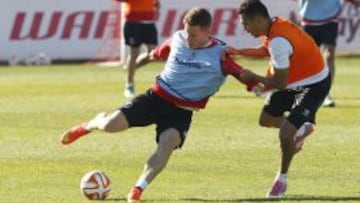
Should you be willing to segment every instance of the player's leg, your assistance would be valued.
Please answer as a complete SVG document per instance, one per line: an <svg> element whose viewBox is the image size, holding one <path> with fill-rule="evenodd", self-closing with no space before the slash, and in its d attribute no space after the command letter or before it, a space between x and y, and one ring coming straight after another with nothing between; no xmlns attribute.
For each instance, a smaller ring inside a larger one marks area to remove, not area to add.
<svg viewBox="0 0 360 203"><path fill-rule="evenodd" d="M260 118L260 125L267 127L274 127L282 129L285 124L286 127L287 121L284 115L285 112L291 110L291 107L294 101L295 93L292 91L286 90L274 92L270 95L268 97L263 108ZM279 173L275 179L269 191L266 196L270 198L278 197L286 192L286 182L282 181L277 181L285 176Z"/></svg>
<svg viewBox="0 0 360 203"><path fill-rule="evenodd" d="M154 103L156 107L156 111L158 115L156 119L157 129L156 127L157 135L156 139L158 144L157 148L145 164L143 172L134 186L128 195L128 202L134 202L139 201L141 195L144 190L165 167L174 149L182 147L186 137L186 135L191 123L192 111L187 110L177 107L172 104L165 101L159 98L158 97Z"/></svg>
<svg viewBox="0 0 360 203"><path fill-rule="evenodd" d="M293 100L288 99L289 92L285 90L286 91L277 91L272 93L267 96L264 107L263 108L259 118L259 122L260 126L266 127L270 127L279 128L286 118L284 115L284 112L289 111L293 102ZM286 97L286 100L282 99Z"/></svg>
<svg viewBox="0 0 360 203"><path fill-rule="evenodd" d="M136 64L136 60L138 56L140 51L139 47L132 47L128 46L129 52L129 53L125 66L126 75L125 82L124 96L127 98L131 98L135 97L135 87L134 78L137 65Z"/></svg>
<svg viewBox="0 0 360 203"><path fill-rule="evenodd" d="M172 128L165 131L161 134L156 150L150 157L146 163L143 171L135 186L131 190L128 195L127 200L128 198L128 203L134 203L139 201L141 197L142 192L151 182L165 167L174 149L181 144L181 140L179 132L175 129Z"/></svg>
<svg viewBox="0 0 360 203"><path fill-rule="evenodd" d="M293 136L299 131L297 127L289 121L285 119L280 128L279 134L281 151L281 156L280 169L275 178L270 189L267 194L267 198L281 198L285 194L287 187L287 173L294 155L302 148L299 144L300 149L296 150L296 142ZM307 123L301 126L308 126L311 128L305 128L305 131L302 131L302 134L299 134L302 142L313 130L311 123L305 122ZM310 130L307 129L312 129Z"/></svg>
<svg viewBox="0 0 360 203"><path fill-rule="evenodd" d="M287 90L279 91L275 92L268 96L263 109L260 116L259 122L261 126L267 127L271 127L280 128L280 133L281 150L288 154L287 151L292 150L287 148L287 145L284 145L283 142L292 138L287 138L285 135L291 134L295 129L286 119L285 112L290 110L293 104L295 97L295 92ZM272 198L277 197L281 197L285 193L286 189L286 173L279 172L276 177L271 188L267 194L267 197ZM283 163L290 163L291 159L291 156L289 161L288 157L282 157L282 160L287 160L288 162Z"/></svg>
<svg viewBox="0 0 360 203"><path fill-rule="evenodd" d="M324 56L330 71L331 79L332 83L334 82L335 70L335 52L336 46L331 44L324 44L323 46L324 52Z"/></svg>
<svg viewBox="0 0 360 203"><path fill-rule="evenodd" d="M109 114L105 113L100 113L90 120L84 123L74 127L64 132L61 139L61 144L67 145L88 134L94 130L104 131L109 133L118 132L122 131L130 127L139 126L145 126L151 124L154 120L152 115L151 106L151 99L148 91L145 93L140 95L135 98L130 102L126 104L119 109Z"/></svg>
<svg viewBox="0 0 360 203"><path fill-rule="evenodd" d="M285 119L280 128L279 135L281 151L281 159L279 172L277 173L272 185L270 189L267 194L267 198L279 198L283 197L286 191L287 187L287 176L290 165L294 155L301 149L302 144L304 140L309 134L313 132L313 124L303 121L307 118L302 117L299 119L295 119L297 124L294 124L292 120ZM299 133L299 138L296 142L295 135ZM298 129L302 129L306 129L300 134ZM301 138L301 144L299 143ZM306 128L308 126L311 128ZM298 145L295 144L298 143Z"/></svg>
<svg viewBox="0 0 360 203"><path fill-rule="evenodd" d="M272 186L267 195L270 198L277 198L281 197L285 194L287 186L287 175L293 156L301 150L305 138L309 136L314 130L315 116L318 109L321 105L329 90L330 86L330 77L327 78L316 84L310 86L298 92L299 96L295 96L295 101L289 116L287 118L282 124L279 133L281 152L281 158L280 169L276 176Z"/></svg>
<svg viewBox="0 0 360 203"><path fill-rule="evenodd" d="M282 124L280 128L279 137L280 137L281 157L280 171L277 173L271 187L266 196L269 198L281 198L285 194L287 187L287 170L291 162L293 156L294 146L292 136L296 131L296 127L291 124L288 120L285 120Z"/></svg>
<svg viewBox="0 0 360 203"><path fill-rule="evenodd" d="M335 66L335 61L336 55L335 57L336 47L336 42L338 34L338 23L336 22L330 22L332 23L328 23L321 26L321 36L322 40L324 57L329 68L331 76L331 83L334 84L334 80L336 75ZM335 107L335 103L333 99L330 95L330 92L329 94L325 99L323 105L323 106L330 107Z"/></svg>
<svg viewBox="0 0 360 203"><path fill-rule="evenodd" d="M100 113L90 120L89 121L74 127L64 132L61 138L61 144L66 145L70 144L75 141L79 138L88 134L92 131L94 130L98 130L108 132L119 132L124 130L128 128L129 126L128 122L126 118L123 113L119 110L117 110L113 112L108 114L104 112Z"/></svg>
<svg viewBox="0 0 360 203"><path fill-rule="evenodd" d="M142 43L141 39L142 35L141 30L141 23L133 22L125 22L124 29L125 44L129 54L126 61L125 66L126 75L125 79L125 83L124 96L127 98L133 98L135 95L135 89L134 78L136 67L136 61L139 55L140 50L140 46Z"/></svg>
<svg viewBox="0 0 360 203"><path fill-rule="evenodd" d="M142 24L142 33L143 33L142 37L142 41L145 45L146 47L146 51L140 54L136 61L137 69L142 67L148 63L149 61L150 52L157 46L158 42L158 36L157 29L155 25L155 23L151 23L147 24Z"/></svg>
<svg viewBox="0 0 360 203"><path fill-rule="evenodd" d="M265 111L262 111L260 116L259 121L260 126L267 127L280 128L281 124L283 123L286 118L286 117L282 115L278 116L273 116Z"/></svg>
<svg viewBox="0 0 360 203"><path fill-rule="evenodd" d="M156 176L165 166L172 152L175 148L179 147L182 142L182 140L180 136L180 133L175 129L172 128L165 131L160 135L158 145L156 151L151 155L149 159L145 165L144 170L142 177L145 177L146 180L149 184Z"/></svg>
<svg viewBox="0 0 360 203"><path fill-rule="evenodd" d="M324 51L324 55L328 66L330 71L331 78L332 84L334 83L335 73L335 49L336 49L335 45L328 44L324 44L323 47ZM335 103L333 99L329 93L325 99L323 105L323 106L328 107L335 107Z"/></svg>

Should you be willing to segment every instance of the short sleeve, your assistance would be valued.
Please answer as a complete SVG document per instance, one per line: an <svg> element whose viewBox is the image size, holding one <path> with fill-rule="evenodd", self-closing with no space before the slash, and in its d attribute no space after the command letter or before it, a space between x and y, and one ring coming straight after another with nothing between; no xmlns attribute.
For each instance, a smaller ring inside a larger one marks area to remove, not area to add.
<svg viewBox="0 0 360 203"><path fill-rule="evenodd" d="M269 47L269 51L271 58L271 62L274 68L281 69L287 69L290 65L290 58L293 53L293 48L289 41L286 38L282 37L274 37L270 42Z"/></svg>

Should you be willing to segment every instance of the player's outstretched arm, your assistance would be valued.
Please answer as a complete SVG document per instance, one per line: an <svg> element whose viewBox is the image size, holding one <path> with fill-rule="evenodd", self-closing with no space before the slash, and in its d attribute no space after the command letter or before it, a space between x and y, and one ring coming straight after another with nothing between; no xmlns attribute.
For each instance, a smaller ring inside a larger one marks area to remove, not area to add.
<svg viewBox="0 0 360 203"><path fill-rule="evenodd" d="M241 75L242 80L245 81L257 81L262 84L265 88L270 89L277 89L281 90L285 89L287 85L288 69L275 69L274 74L270 76L262 76L255 73L249 70L244 69L244 70Z"/></svg>
<svg viewBox="0 0 360 203"><path fill-rule="evenodd" d="M254 48L247 48L239 49L229 46L225 48L225 53L229 55L237 55L248 56L261 57L265 57L269 56L269 54L266 48L263 46L258 47Z"/></svg>
<svg viewBox="0 0 360 203"><path fill-rule="evenodd" d="M231 75L237 79L237 80L245 85L246 85L247 91L252 91L254 87L258 84L258 81L254 80L243 80L242 76L241 76L244 70L246 70L241 66L236 63L230 56L226 55L222 61L221 66L222 64L222 71L227 75Z"/></svg>

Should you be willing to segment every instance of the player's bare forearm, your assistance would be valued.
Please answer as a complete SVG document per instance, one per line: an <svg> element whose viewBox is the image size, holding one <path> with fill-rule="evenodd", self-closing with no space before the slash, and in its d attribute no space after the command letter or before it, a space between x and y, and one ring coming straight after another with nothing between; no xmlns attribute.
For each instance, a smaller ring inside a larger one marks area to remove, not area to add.
<svg viewBox="0 0 360 203"><path fill-rule="evenodd" d="M287 84L287 80L278 75L274 75L270 77L261 76L256 74L254 74L254 80L256 80L263 84L265 87L277 89L282 90L286 88Z"/></svg>
<svg viewBox="0 0 360 203"><path fill-rule="evenodd" d="M274 75L270 76L262 76L252 72L252 71L244 69L241 75L242 80L247 82L248 81L257 81L262 84L267 88L265 89L277 89L281 90L286 88L287 84L287 74L288 74L287 70L276 70Z"/></svg>
<svg viewBox="0 0 360 203"><path fill-rule="evenodd" d="M245 85L246 85L246 89L251 92L255 85L256 86L258 82L256 81L244 81L241 76L243 71L245 70L242 66L236 63L229 55L225 55L221 62L221 66L223 73L225 73L227 75L231 75L237 79L240 82Z"/></svg>

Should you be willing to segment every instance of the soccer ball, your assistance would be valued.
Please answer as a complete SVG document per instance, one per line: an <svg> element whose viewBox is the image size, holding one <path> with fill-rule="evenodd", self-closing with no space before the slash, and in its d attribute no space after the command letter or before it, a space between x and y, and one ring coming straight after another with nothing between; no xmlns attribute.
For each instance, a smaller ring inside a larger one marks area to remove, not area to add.
<svg viewBox="0 0 360 203"><path fill-rule="evenodd" d="M110 180L108 176L103 172L99 170L95 170L87 173L82 177L80 184L80 189L83 194L90 200L100 200L104 199L109 196L110 190Z"/></svg>

